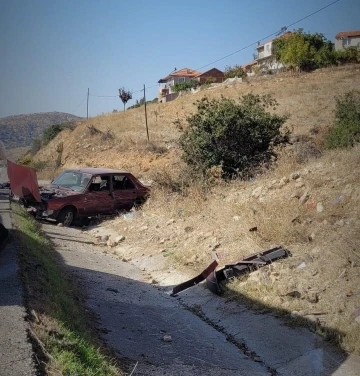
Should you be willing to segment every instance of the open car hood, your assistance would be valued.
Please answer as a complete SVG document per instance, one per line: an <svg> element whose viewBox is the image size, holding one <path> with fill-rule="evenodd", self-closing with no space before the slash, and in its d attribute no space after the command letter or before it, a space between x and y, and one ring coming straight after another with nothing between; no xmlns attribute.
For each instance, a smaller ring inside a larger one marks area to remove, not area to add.
<svg viewBox="0 0 360 376"><path fill-rule="evenodd" d="M41 202L41 200L38 183L37 177L35 169L30 167L17 164L7 159L7 171L10 183L10 187L12 192L17 196L29 200L34 200L37 202Z"/></svg>

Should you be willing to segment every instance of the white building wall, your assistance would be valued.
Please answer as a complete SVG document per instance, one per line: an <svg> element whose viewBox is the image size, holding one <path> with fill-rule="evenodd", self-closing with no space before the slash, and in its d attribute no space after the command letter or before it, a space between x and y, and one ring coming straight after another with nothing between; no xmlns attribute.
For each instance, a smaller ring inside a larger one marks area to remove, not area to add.
<svg viewBox="0 0 360 376"><path fill-rule="evenodd" d="M351 47L349 46L356 47L360 47L360 37L346 37L342 39L336 39L335 42L335 50L343 50L347 47Z"/></svg>

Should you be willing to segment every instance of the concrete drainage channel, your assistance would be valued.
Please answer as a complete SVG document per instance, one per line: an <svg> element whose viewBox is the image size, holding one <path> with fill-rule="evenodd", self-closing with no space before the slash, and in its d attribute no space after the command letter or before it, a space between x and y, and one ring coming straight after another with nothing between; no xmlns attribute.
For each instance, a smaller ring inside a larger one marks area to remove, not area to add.
<svg viewBox="0 0 360 376"><path fill-rule="evenodd" d="M274 376L278 375L277 370L265 364L261 359L255 352L250 350L247 346L246 343L241 341L237 339L232 335L226 332L225 328L217 324L211 320L205 315L200 306L196 307L192 306L188 306L184 303L182 303L183 306L197 316L203 321L212 327L219 332L225 335L227 341L236 346L244 355L249 357L252 360L259 363L266 368L270 375Z"/></svg>

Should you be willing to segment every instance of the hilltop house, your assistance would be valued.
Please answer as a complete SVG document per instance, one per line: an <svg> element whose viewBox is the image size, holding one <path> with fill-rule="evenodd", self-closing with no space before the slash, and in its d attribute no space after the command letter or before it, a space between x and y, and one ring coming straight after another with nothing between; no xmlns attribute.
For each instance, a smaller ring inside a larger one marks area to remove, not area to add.
<svg viewBox="0 0 360 376"><path fill-rule="evenodd" d="M346 48L351 46L356 47L360 47L360 30L356 30L354 31L343 31L338 33L335 37L335 50L343 50Z"/></svg>
<svg viewBox="0 0 360 376"><path fill-rule="evenodd" d="M203 73L199 73L198 75L193 78L198 81L200 85L207 83L221 83L224 81L225 77L224 73L216 68L213 68Z"/></svg>
<svg viewBox="0 0 360 376"><path fill-rule="evenodd" d="M253 76L255 75L254 68L258 66L258 64L257 60L255 60L253 61L245 64L240 67L246 72L247 76Z"/></svg>
<svg viewBox="0 0 360 376"><path fill-rule="evenodd" d="M255 60L257 61L257 65L261 68L270 70L275 71L283 67L283 64L279 62L275 59L274 41L279 38L286 38L286 39L290 37L292 33L291 32L287 32L279 37L278 37L266 42L261 45L259 41L256 48L257 52L257 56Z"/></svg>
<svg viewBox="0 0 360 376"><path fill-rule="evenodd" d="M158 101L161 103L167 102L173 100L177 97L179 93L173 92L172 88L176 83L180 83L188 81L195 79L196 76L201 75L201 73L195 70L187 68L182 68L184 69L174 71L167 76L163 78L158 81L159 85Z"/></svg>

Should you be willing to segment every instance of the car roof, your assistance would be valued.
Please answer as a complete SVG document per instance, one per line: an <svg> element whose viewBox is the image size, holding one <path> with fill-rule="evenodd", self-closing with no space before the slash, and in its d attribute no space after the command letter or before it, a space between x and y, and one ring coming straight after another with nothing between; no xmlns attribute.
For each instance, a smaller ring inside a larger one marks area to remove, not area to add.
<svg viewBox="0 0 360 376"><path fill-rule="evenodd" d="M129 172L125 171L117 170L113 169L99 168L81 168L79 169L69 169L63 172L66 172L68 171L84 173L95 175L96 174L103 174L122 173L129 174Z"/></svg>

